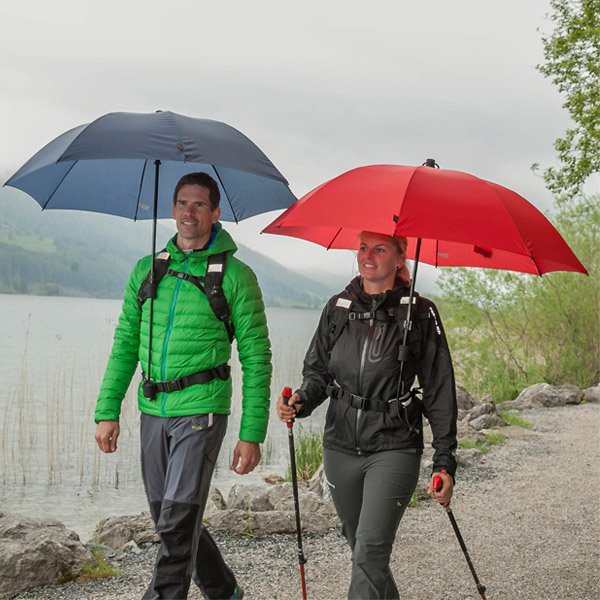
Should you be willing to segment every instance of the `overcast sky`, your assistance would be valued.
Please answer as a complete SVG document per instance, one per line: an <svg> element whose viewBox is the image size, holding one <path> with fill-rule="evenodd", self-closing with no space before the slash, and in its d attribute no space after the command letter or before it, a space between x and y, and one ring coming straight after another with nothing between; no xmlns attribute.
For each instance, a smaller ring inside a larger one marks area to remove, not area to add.
<svg viewBox="0 0 600 600"><path fill-rule="evenodd" d="M0 171L9 175L46 143L64 131L113 111L151 112L160 109L228 122L254 140L289 180L292 191L299 197L324 181L357 166L382 163L416 165L433 156L442 168L465 171L514 189L539 208L546 211L553 202L540 177L530 172L530 164L555 165L554 141L570 124L557 89L534 68L544 60L540 32L552 31L548 0L430 0L426 2L391 0L369 2L306 0L300 3L277 0L202 2L56 0L52 2L2 2L0 9ZM279 213L272 213L229 228L236 239L291 266L336 271L350 278L353 260L347 251L326 251L310 243L257 233Z"/></svg>

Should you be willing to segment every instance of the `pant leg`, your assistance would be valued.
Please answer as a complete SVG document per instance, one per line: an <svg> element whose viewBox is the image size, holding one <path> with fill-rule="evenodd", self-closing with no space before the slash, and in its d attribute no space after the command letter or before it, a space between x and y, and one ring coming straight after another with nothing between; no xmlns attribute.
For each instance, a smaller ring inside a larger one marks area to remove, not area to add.
<svg viewBox="0 0 600 600"><path fill-rule="evenodd" d="M348 599L398 599L398 591L389 567L390 556L397 529L417 483L421 455L414 450L379 452L369 456L358 456L327 450L329 469L325 468L327 479L336 487L331 489L335 505L341 520L344 533L352 548L352 569L351 582L348 594ZM358 489L362 479L362 489Z"/></svg>
<svg viewBox="0 0 600 600"><path fill-rule="evenodd" d="M362 467L363 457L326 448L323 448L323 462L325 475L336 510L341 522L342 532L352 550L354 550L357 530L363 498L364 475Z"/></svg>
<svg viewBox="0 0 600 600"><path fill-rule="evenodd" d="M201 553L209 574L214 573L216 578L208 581L207 586L215 595L208 598L229 598L235 589L235 579L224 563L220 553L202 526L202 517L216 460L226 430L227 416L214 414L212 427L209 423L209 415L200 415L163 419L167 438L168 456L161 502L156 527L161 543L158 551L153 578L144 596L146 600L186 598L194 569L199 548L203 549ZM146 483L151 509L156 507L157 498L150 496L158 487L155 481L158 477L149 466L153 453L153 448L145 447L145 472L153 474ZM153 436L144 436L143 441L152 440ZM158 451L157 456L160 462L162 452ZM222 579L223 574L229 575L229 579Z"/></svg>

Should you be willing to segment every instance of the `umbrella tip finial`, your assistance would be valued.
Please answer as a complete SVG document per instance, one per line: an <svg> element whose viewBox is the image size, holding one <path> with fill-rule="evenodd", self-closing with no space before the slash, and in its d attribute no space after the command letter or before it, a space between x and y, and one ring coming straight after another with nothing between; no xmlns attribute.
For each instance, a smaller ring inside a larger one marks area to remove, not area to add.
<svg viewBox="0 0 600 600"><path fill-rule="evenodd" d="M439 166L436 162L435 159L431 158L427 158L423 165L431 168L438 168L439 170Z"/></svg>

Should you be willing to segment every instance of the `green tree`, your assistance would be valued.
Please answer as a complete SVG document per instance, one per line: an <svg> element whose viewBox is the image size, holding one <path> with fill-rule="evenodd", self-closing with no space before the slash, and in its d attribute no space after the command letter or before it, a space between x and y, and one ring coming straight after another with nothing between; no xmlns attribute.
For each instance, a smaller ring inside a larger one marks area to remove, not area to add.
<svg viewBox="0 0 600 600"><path fill-rule="evenodd" d="M558 199L562 196L572 197L580 191L588 176L600 171L600 0L550 0L553 12L549 18L555 24L552 34L543 37L545 63L537 66L538 70L552 81L566 98L564 104L575 126L566 131L564 136L557 139L554 144L560 164L559 168L549 167L544 172L545 185ZM532 168L538 168L537 162Z"/></svg>

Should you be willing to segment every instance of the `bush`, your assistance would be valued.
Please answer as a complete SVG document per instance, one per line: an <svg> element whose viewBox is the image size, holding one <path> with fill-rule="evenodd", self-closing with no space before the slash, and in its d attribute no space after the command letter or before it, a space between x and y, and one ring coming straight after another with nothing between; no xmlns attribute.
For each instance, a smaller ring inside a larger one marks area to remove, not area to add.
<svg viewBox="0 0 600 600"><path fill-rule="evenodd" d="M491 394L495 402L514 399L524 387L540 382L553 384L572 383L584 388L595 383L600 375L600 278L599 274L600 218L600 196L582 197L558 202L554 223L589 273L588 277L568 272L553 272L537 278L525 274L479 269L458 268L442 271L438 283L442 291L441 302L444 309L444 320L459 382L479 398Z"/></svg>

